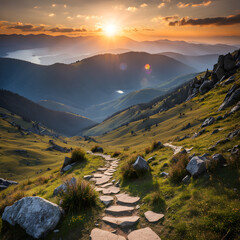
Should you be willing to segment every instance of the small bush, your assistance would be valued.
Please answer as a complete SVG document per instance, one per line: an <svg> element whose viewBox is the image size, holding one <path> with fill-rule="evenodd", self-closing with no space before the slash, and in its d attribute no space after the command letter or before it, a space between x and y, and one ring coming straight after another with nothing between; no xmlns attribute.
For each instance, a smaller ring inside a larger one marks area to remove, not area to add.
<svg viewBox="0 0 240 240"><path fill-rule="evenodd" d="M110 156L113 157L117 157L122 153L120 151L116 151Z"/></svg>
<svg viewBox="0 0 240 240"><path fill-rule="evenodd" d="M145 148L145 154L149 154L149 153L159 149L163 147L162 143L160 142L154 141L150 147Z"/></svg>
<svg viewBox="0 0 240 240"><path fill-rule="evenodd" d="M84 149L83 151L81 148L76 148L78 149L74 149L72 152L71 158L73 162L82 162L86 160Z"/></svg>
<svg viewBox="0 0 240 240"><path fill-rule="evenodd" d="M61 205L65 211L71 211L69 212L78 211L84 209L87 207L91 207L96 205L98 196L92 185L88 182L83 180L79 180L76 184L71 184L67 183L67 191L63 193L62 198L62 205Z"/></svg>
<svg viewBox="0 0 240 240"><path fill-rule="evenodd" d="M94 154L94 152L99 152L103 153L103 148L97 145L95 145L95 146L91 148L91 150Z"/></svg>
<svg viewBox="0 0 240 240"><path fill-rule="evenodd" d="M180 153L174 156L174 158L178 160L176 163L172 163L170 166L170 170L169 174L170 178L173 182L179 183L188 173L186 169L186 167L189 161L188 155L186 154L182 154Z"/></svg>

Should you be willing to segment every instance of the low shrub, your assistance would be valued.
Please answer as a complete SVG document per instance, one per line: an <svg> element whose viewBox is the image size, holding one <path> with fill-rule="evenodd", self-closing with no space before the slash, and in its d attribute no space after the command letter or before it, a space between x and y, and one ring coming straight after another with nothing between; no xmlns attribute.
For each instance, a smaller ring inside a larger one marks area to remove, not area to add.
<svg viewBox="0 0 240 240"><path fill-rule="evenodd" d="M116 151L110 156L113 157L117 157L122 153L120 151Z"/></svg>
<svg viewBox="0 0 240 240"><path fill-rule="evenodd" d="M86 158L84 150L81 149L81 148L77 148L73 150L72 153L71 158L73 162L82 162L86 160Z"/></svg>
<svg viewBox="0 0 240 240"><path fill-rule="evenodd" d="M78 180L76 184L65 183L67 184L67 191L63 193L61 198L62 202L61 207L66 211L70 211L70 212L82 210L86 208L86 207L90 207L95 206L97 202L98 196L97 192L94 189L92 185L88 182L84 180Z"/></svg>
<svg viewBox="0 0 240 240"><path fill-rule="evenodd" d="M94 152L99 152L103 153L103 148L97 145L95 145L95 146L91 148L91 150L94 154Z"/></svg>
<svg viewBox="0 0 240 240"><path fill-rule="evenodd" d="M173 182L179 183L188 173L186 169L186 167L189 161L188 155L187 154L183 154L179 153L180 154L177 154L172 158L177 159L177 162L174 163L175 162L171 161L172 163L170 166L170 170L169 174L170 178Z"/></svg>
<svg viewBox="0 0 240 240"><path fill-rule="evenodd" d="M162 143L160 142L154 141L150 147L145 148L145 154L149 154L149 153L157 150L163 147Z"/></svg>
<svg viewBox="0 0 240 240"><path fill-rule="evenodd" d="M149 205L152 210L159 212L164 212L166 208L166 204L164 198L161 193L160 191L156 191L146 196L143 200L145 202Z"/></svg>

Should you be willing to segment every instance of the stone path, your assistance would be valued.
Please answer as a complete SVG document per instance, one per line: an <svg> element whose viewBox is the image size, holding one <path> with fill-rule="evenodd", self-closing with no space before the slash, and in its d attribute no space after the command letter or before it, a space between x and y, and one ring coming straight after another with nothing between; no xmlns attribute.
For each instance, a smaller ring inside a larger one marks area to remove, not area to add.
<svg viewBox="0 0 240 240"><path fill-rule="evenodd" d="M164 147L168 147L172 148L173 152L174 150L174 155L178 153L182 150L183 147L181 146L177 146L173 145L170 143L166 143L162 145L166 146ZM191 149L185 149L189 154L190 152L190 151L194 148L189 148Z"/></svg>
<svg viewBox="0 0 240 240"><path fill-rule="evenodd" d="M106 207L105 211L102 217L101 228L95 228L91 231L90 238L92 240L160 240L160 238L150 227L135 230L140 218L138 215L137 210L139 207L137 205L140 200L140 197L132 197L125 193L120 193L121 190L119 186L119 183L115 183L115 180L112 180L112 176L119 164L119 160L111 157L110 155L100 154L93 154L105 158L106 165L100 168L90 176L84 178L94 182L96 185L95 189L100 193L100 200ZM158 221L159 219L163 217L162 214L158 214L151 212L150 217L154 219L154 222ZM94 153L88 152L90 154Z"/></svg>

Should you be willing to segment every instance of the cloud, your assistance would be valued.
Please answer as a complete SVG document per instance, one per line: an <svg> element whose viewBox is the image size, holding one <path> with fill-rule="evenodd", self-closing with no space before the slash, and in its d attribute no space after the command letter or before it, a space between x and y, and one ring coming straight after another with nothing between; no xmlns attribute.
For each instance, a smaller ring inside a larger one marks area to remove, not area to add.
<svg viewBox="0 0 240 240"><path fill-rule="evenodd" d="M204 6L204 7L208 6L213 2L211 1L204 1L201 3L197 4L193 4L190 6L195 7L199 7Z"/></svg>
<svg viewBox="0 0 240 240"><path fill-rule="evenodd" d="M203 2L199 3L193 3L189 2L191 3L186 3L180 2L177 4L178 8L194 7L203 7L201 6L205 7L208 6L213 2L209 0L204 0Z"/></svg>
<svg viewBox="0 0 240 240"><path fill-rule="evenodd" d="M31 32L42 31L44 30L44 26L35 26L31 24L27 24L17 23L16 25L12 25L6 28L11 29L15 29L20 30L24 32Z"/></svg>
<svg viewBox="0 0 240 240"><path fill-rule="evenodd" d="M204 26L209 25L224 26L229 25L240 24L240 14L236 14L238 15L233 15L225 17L206 18L198 19L197 18L193 19L189 19L186 17L178 21L169 22L169 26L181 26L190 25L194 26L197 25Z"/></svg>
<svg viewBox="0 0 240 240"><path fill-rule="evenodd" d="M137 10L137 8L133 6L131 6L126 9L126 10L130 12L136 12Z"/></svg>
<svg viewBox="0 0 240 240"><path fill-rule="evenodd" d="M104 17L100 16L94 15L81 15L79 14L75 17L80 18L86 20L84 21L95 20L100 20Z"/></svg>
<svg viewBox="0 0 240 240"><path fill-rule="evenodd" d="M152 22L156 23L160 21L162 21L162 16L159 16L152 18L151 21Z"/></svg>
<svg viewBox="0 0 240 240"><path fill-rule="evenodd" d="M148 4L144 3L143 3L139 6L142 8L144 8L148 6Z"/></svg>
<svg viewBox="0 0 240 240"><path fill-rule="evenodd" d="M50 17L54 17L56 15L54 13L50 13L49 16Z"/></svg>
<svg viewBox="0 0 240 240"><path fill-rule="evenodd" d="M162 20L166 21L170 21L178 19L180 17L177 15L173 15L175 16L170 16L162 17Z"/></svg>
<svg viewBox="0 0 240 240"><path fill-rule="evenodd" d="M47 31L55 33L65 33L80 32L87 32L87 29L83 28L79 29L69 28L62 28L57 27L53 28L45 30L46 31Z"/></svg>
<svg viewBox="0 0 240 240"><path fill-rule="evenodd" d="M52 4L52 7L56 7L56 4Z"/></svg>
<svg viewBox="0 0 240 240"><path fill-rule="evenodd" d="M163 2L159 4L158 7L159 8L161 8L165 6L165 3Z"/></svg>

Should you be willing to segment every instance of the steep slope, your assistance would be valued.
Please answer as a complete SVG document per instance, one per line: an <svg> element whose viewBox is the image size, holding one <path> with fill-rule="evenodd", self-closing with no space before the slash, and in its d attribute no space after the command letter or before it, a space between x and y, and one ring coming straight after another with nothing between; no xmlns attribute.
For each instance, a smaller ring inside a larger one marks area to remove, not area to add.
<svg viewBox="0 0 240 240"><path fill-rule="evenodd" d="M200 72L210 68L214 65L217 60L219 55L217 54L210 54L197 56L193 56L185 55L177 53L171 52L164 52L159 54L164 55L170 57L186 64L196 69Z"/></svg>
<svg viewBox="0 0 240 240"><path fill-rule="evenodd" d="M39 105L17 94L4 90L0 90L0 107L4 108L12 112L21 116L25 119L27 119L39 122L43 124L49 128L54 130L60 133L68 136L72 136L76 134L76 133L80 134L84 128L89 127L96 123L88 119L81 116L69 113L50 110Z"/></svg>
<svg viewBox="0 0 240 240"><path fill-rule="evenodd" d="M74 64L69 65L61 64L56 64L49 66L42 66L18 60L0 58L0 87L20 94L32 100L37 101L45 99L53 100L65 104L82 109L86 108L92 105L97 104L116 99L117 90L129 91L138 90L146 87L150 87L165 82L169 79L187 73L196 72L196 70L171 58L165 56L142 53L131 52L129 53L114 55L108 54L96 56L86 59ZM150 63L151 69L146 71L144 66Z"/></svg>

